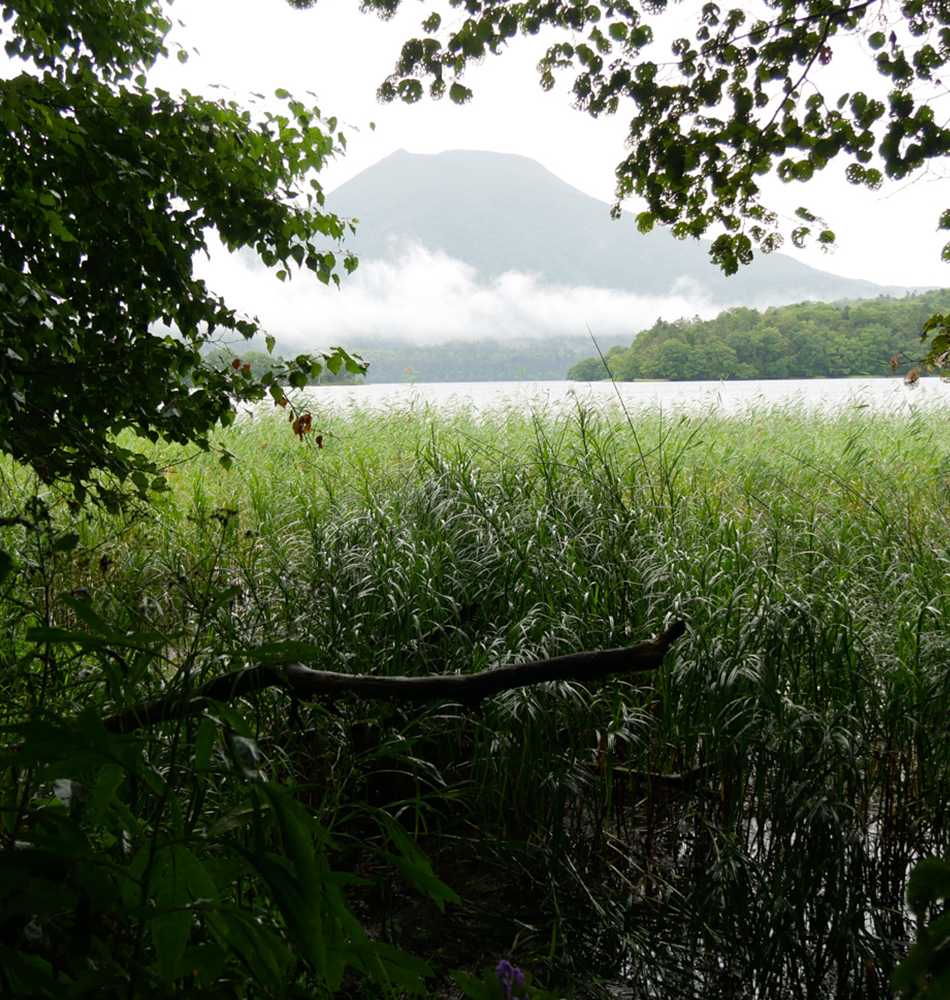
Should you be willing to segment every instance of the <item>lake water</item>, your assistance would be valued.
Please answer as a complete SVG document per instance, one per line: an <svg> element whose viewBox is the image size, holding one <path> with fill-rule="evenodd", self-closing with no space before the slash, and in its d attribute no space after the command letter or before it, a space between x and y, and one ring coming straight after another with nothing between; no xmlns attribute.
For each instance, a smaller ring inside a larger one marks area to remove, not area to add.
<svg viewBox="0 0 950 1000"><path fill-rule="evenodd" d="M312 387L304 391L312 409L347 408L399 409L432 407L440 409L462 408L482 412L513 407L569 411L580 401L603 406L623 406L629 410L658 407L671 412L695 412L713 410L726 414L743 413L752 409L778 407L827 411L855 406L893 415L907 415L917 410L950 407L950 386L935 378L922 379L915 388L905 386L901 378L675 382L595 383L562 381L384 384Z"/></svg>

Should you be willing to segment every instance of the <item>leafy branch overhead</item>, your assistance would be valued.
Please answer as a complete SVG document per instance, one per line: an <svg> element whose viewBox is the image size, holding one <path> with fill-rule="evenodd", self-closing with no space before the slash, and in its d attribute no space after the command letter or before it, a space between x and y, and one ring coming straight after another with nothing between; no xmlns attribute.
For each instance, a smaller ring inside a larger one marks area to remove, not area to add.
<svg viewBox="0 0 950 1000"><path fill-rule="evenodd" d="M113 437L126 429L143 438L207 446L210 429L233 420L233 400L263 399L271 384L236 371L204 365L200 348L221 333L248 338L261 331L258 320L239 314L194 274L193 260L214 232L230 251L248 246L284 280L293 266L328 285L356 266L355 258L335 251L348 223L323 209L324 195L314 174L346 144L334 120L279 90L279 110L240 108L236 103L148 88L147 72L169 53L164 40L170 25L158 0L60 3L56 0L0 2L1 36L8 56L23 61L23 72L0 82L0 178L0 336L0 450L32 466L43 480L69 479L79 501L93 488L100 497L112 495L110 482L132 482L141 492L164 485L153 464ZM303 357L290 366L290 383L316 375L326 364L361 370L359 361L334 348L327 356Z"/></svg>
<svg viewBox="0 0 950 1000"><path fill-rule="evenodd" d="M466 16L445 21L435 12L423 21L424 36L406 41L394 71L378 89L381 100L418 101L424 93L465 103L473 93L462 81L466 67L490 54L499 55L518 34L535 35L544 29L560 29L538 65L541 86L551 90L559 73L574 73L573 95L576 108L595 116L629 112L628 154L618 163L615 214L624 198L639 194L648 206L636 217L643 232L661 223L679 237L715 235L710 256L728 274L752 259L755 247L768 253L784 243L776 213L762 200L761 178L772 173L786 182L809 180L835 160L842 164L848 182L875 190L887 178L904 179L950 152L950 132L929 101L946 90L939 77L950 56L950 8L941 0L854 2L850 0L772 0L730 8L710 1L698 9L692 36L658 43L667 0L609 2L450 0ZM801 207L790 238L797 247L811 240L826 248L834 243L834 233L810 210ZM831 72L847 60L851 90L837 90ZM367 0L383 16L393 13L400 0ZM950 208L933 220L941 229L950 229ZM861 59L868 72L852 72L855 59ZM942 253L950 261L950 242Z"/></svg>

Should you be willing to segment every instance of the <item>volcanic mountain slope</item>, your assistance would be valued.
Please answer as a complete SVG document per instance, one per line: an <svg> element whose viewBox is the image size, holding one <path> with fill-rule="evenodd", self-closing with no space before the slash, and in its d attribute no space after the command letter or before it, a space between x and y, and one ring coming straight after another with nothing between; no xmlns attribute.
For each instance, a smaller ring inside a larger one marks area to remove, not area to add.
<svg viewBox="0 0 950 1000"><path fill-rule="evenodd" d="M714 305L743 305L762 307L812 299L825 301L903 293L906 289L840 277L806 265L780 253L761 255L736 275L726 277L709 261L707 241L677 240L664 230L640 234L631 212L612 221L608 205L577 190L528 157L493 152L458 150L432 155L413 154L399 150L340 186L327 197L327 208L360 220L357 232L345 244L366 259L394 259L413 242L473 266L480 279L489 280L511 270L533 275L543 284L617 289L644 295L688 294Z"/></svg>

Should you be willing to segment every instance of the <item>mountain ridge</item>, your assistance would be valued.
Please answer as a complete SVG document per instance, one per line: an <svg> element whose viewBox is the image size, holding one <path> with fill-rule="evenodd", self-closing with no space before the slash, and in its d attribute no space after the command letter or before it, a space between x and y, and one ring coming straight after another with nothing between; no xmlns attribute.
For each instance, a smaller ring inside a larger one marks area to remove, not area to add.
<svg viewBox="0 0 950 1000"><path fill-rule="evenodd" d="M532 159L521 155L472 150L453 150L435 154L414 154L400 149L328 193L325 207L339 214L359 218L357 231L344 245L367 259L393 260L407 244L415 243L471 265L484 282L511 271L535 275L545 285L606 288L644 295L690 295L715 307L746 305L760 308L812 299L828 301L902 294L910 289L842 277L809 266L778 252L757 257L736 275L726 277L708 260L708 241L676 240L666 229L640 234L632 214L610 219L609 205L576 189Z"/></svg>

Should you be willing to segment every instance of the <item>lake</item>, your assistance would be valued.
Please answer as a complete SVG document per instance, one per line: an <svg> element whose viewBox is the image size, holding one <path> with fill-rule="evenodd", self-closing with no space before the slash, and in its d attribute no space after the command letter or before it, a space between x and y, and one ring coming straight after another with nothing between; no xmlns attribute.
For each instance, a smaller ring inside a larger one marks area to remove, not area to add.
<svg viewBox="0 0 950 1000"><path fill-rule="evenodd" d="M913 388L904 385L902 378L731 381L594 383L562 381L372 384L348 386L318 386L303 391L313 409L344 408L402 409L411 408L463 408L479 412L516 407L527 409L570 410L580 401L605 406L617 406L621 403L629 410L658 407L673 412L698 412L712 409L729 415L759 408L786 407L825 411L851 407L870 408L874 411L904 416L924 407L928 409L950 406L950 386L935 378L923 379Z"/></svg>

